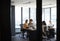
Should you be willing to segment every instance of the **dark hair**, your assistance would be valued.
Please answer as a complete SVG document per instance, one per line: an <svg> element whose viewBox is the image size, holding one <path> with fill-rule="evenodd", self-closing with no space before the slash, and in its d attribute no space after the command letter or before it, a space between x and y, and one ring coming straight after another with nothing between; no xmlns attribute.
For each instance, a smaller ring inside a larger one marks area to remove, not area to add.
<svg viewBox="0 0 60 41"><path fill-rule="evenodd" d="M33 21L31 18L30 21Z"/></svg>
<svg viewBox="0 0 60 41"><path fill-rule="evenodd" d="M46 25L46 22L44 21L41 23L44 25Z"/></svg>
<svg viewBox="0 0 60 41"><path fill-rule="evenodd" d="M27 18L25 22L27 23L28 22Z"/></svg>

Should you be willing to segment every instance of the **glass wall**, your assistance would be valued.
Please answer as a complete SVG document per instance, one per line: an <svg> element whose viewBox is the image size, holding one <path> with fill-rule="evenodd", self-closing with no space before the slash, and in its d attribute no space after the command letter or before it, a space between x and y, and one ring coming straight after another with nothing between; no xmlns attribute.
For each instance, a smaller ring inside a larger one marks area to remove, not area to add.
<svg viewBox="0 0 60 41"><path fill-rule="evenodd" d="M21 8L17 6L15 8L15 32L20 32L20 31L21 25L20 27L21 21Z"/></svg>
<svg viewBox="0 0 60 41"><path fill-rule="evenodd" d="M20 28L21 20L21 8L17 6L15 8L15 28Z"/></svg>
<svg viewBox="0 0 60 41"><path fill-rule="evenodd" d="M56 25L57 21L56 20L57 18L56 7L52 7L48 8L43 8L42 11L42 21L44 21L45 20L48 26L49 20L51 20L51 21L54 26L53 29L54 27L56 32L56 28L57 26Z"/></svg>
<svg viewBox="0 0 60 41"><path fill-rule="evenodd" d="M57 16L56 11L56 6L55 8L51 8L51 20L54 25L55 30L56 32L56 24L57 20L56 22L57 17L55 16Z"/></svg>
<svg viewBox="0 0 60 41"><path fill-rule="evenodd" d="M24 7L23 10L23 25L25 21L27 18L29 21L29 8Z"/></svg>
<svg viewBox="0 0 60 41"><path fill-rule="evenodd" d="M50 8L46 8L45 11L45 20L47 25L48 25L50 18Z"/></svg>
<svg viewBox="0 0 60 41"><path fill-rule="evenodd" d="M36 8L31 8L30 11L30 18L33 19L33 22L36 23Z"/></svg>
<svg viewBox="0 0 60 41"><path fill-rule="evenodd" d="M30 19L33 19L33 22L36 29L36 8L31 8L30 11Z"/></svg>
<svg viewBox="0 0 60 41"><path fill-rule="evenodd" d="M19 28L21 28L20 23L21 25L21 21L24 25L25 20L28 19L28 24L29 22L29 16L31 20L32 18L33 20L33 22L36 26L36 8L30 8L30 12L29 13L29 8L25 7L22 7L22 11L21 12L21 7L17 6L15 8L15 26L16 32L20 32L21 29ZM21 14L22 12L22 16ZM21 19L22 17L22 20Z"/></svg>
<svg viewBox="0 0 60 41"><path fill-rule="evenodd" d="M42 21L45 21L45 9L42 9Z"/></svg>

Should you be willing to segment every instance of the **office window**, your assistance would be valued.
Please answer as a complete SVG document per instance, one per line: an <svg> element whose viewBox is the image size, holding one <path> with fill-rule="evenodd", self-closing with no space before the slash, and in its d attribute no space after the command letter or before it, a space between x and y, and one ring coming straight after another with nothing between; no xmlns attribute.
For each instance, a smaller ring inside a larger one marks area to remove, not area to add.
<svg viewBox="0 0 60 41"><path fill-rule="evenodd" d="M31 8L30 11L30 19L33 19L33 22L36 23L36 8Z"/></svg>
<svg viewBox="0 0 60 41"><path fill-rule="evenodd" d="M30 19L33 19L33 22L36 29L36 8L31 8L30 13Z"/></svg>
<svg viewBox="0 0 60 41"><path fill-rule="evenodd" d="M29 8L24 7L23 10L23 25L25 21L27 18L29 21Z"/></svg>
<svg viewBox="0 0 60 41"><path fill-rule="evenodd" d="M45 20L47 25L48 25L50 18L50 8L46 8L45 11Z"/></svg>
<svg viewBox="0 0 60 41"><path fill-rule="evenodd" d="M46 9L42 9L42 21L45 21L45 13L44 10Z"/></svg>
<svg viewBox="0 0 60 41"><path fill-rule="evenodd" d="M57 20L56 22L57 16L56 18L57 15L56 10L56 6L55 8L51 8L51 20L54 25L55 30L56 28L56 24Z"/></svg>
<svg viewBox="0 0 60 41"><path fill-rule="evenodd" d="M21 7L17 6L15 8L15 28L20 28L21 20Z"/></svg>

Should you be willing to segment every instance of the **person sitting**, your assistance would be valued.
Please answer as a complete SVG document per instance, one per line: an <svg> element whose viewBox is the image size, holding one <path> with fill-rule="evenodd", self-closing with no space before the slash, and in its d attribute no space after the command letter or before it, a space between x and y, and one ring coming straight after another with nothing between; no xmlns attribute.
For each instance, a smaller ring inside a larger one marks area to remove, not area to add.
<svg viewBox="0 0 60 41"><path fill-rule="evenodd" d="M32 19L30 19L29 22L28 26L29 24L29 29L28 27L29 31L29 41L36 41L36 27L35 26L37 25L34 24Z"/></svg>
<svg viewBox="0 0 60 41"><path fill-rule="evenodd" d="M24 37L24 33L27 32L28 25L28 21L27 19L23 25L23 39ZM26 37L27 37L27 36L26 35Z"/></svg>
<svg viewBox="0 0 60 41"><path fill-rule="evenodd" d="M54 25L53 25L51 21L49 21L48 28L48 29L53 28Z"/></svg>
<svg viewBox="0 0 60 41"><path fill-rule="evenodd" d="M46 27L46 22L44 20L42 23L42 39L45 35L46 37L47 26Z"/></svg>
<svg viewBox="0 0 60 41"><path fill-rule="evenodd" d="M23 29L27 29L28 27L28 20L26 20L23 26Z"/></svg>
<svg viewBox="0 0 60 41"><path fill-rule="evenodd" d="M32 19L30 19L29 23L28 26L29 24L29 29L32 30L36 30L36 28L34 24Z"/></svg>
<svg viewBox="0 0 60 41"><path fill-rule="evenodd" d="M49 37L56 37L54 36L55 32L55 29L53 28L54 26L50 20L49 23L48 27L49 33Z"/></svg>

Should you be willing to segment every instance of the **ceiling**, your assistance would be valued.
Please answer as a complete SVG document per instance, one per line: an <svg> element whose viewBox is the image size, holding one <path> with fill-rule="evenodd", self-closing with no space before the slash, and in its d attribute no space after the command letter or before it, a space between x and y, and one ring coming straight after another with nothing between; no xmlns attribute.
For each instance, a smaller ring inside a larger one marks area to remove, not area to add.
<svg viewBox="0 0 60 41"><path fill-rule="evenodd" d="M29 5L27 6L31 5L31 6L35 5L36 7L36 0L11 0L11 4L14 5ZM42 6L53 5L55 5L56 4L56 0L42 0Z"/></svg>
<svg viewBox="0 0 60 41"><path fill-rule="evenodd" d="M34 5L36 2L36 0L11 0L12 5L17 5L21 4L19 5L23 4L24 5L33 3Z"/></svg>
<svg viewBox="0 0 60 41"><path fill-rule="evenodd" d="M42 4L43 6L48 5L52 5L56 4L56 0L42 0Z"/></svg>

